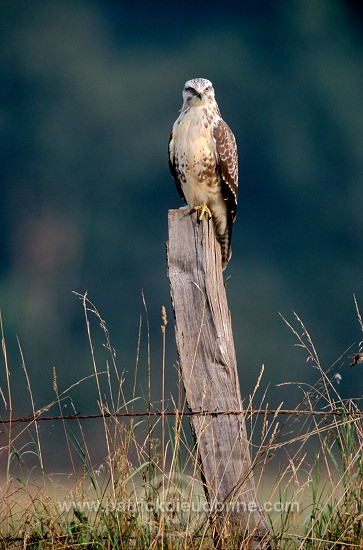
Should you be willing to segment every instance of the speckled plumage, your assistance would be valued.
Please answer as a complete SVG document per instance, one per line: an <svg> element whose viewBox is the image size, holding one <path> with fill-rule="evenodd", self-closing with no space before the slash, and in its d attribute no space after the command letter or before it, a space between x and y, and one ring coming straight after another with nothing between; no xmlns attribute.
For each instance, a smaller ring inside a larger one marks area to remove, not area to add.
<svg viewBox="0 0 363 550"><path fill-rule="evenodd" d="M218 239L221 245L222 259L222 267L225 268L231 256L231 244L232 228L236 216L238 188L238 166L237 147L233 133L221 117L218 106L215 100L213 87L211 81L201 78L186 81L183 92L183 105L179 116L173 126L169 143L169 165L179 193L188 205L192 208L205 204L211 211Z"/></svg>

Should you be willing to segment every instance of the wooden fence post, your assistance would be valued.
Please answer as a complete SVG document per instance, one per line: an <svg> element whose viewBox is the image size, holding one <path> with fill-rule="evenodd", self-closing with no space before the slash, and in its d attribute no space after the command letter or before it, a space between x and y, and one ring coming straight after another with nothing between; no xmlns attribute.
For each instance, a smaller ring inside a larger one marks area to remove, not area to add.
<svg viewBox="0 0 363 550"><path fill-rule="evenodd" d="M222 274L220 246L215 237L213 223L205 219L198 223L195 214L191 215L189 209L169 210L168 273L175 319L176 340L181 371L189 409L193 412L241 411L241 414L192 415L190 420L198 451L198 456L217 547L223 547L227 539L238 537L242 548L265 549L271 548L269 527L257 499L251 464L249 443L247 438L240 391L231 323Z"/></svg>

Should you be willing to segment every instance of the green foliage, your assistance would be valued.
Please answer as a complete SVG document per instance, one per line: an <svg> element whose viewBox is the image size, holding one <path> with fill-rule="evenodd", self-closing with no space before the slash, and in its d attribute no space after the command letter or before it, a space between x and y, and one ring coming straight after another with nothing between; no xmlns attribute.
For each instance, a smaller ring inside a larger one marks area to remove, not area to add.
<svg viewBox="0 0 363 550"><path fill-rule="evenodd" d="M362 449L361 445L362 437L362 420L361 413L354 404L349 403L347 408L342 408L340 412L340 420L337 431L329 433L323 443L322 451L326 462L330 460L333 467L329 472L330 486L325 481L325 488L321 490L321 462L317 456L315 460L315 477L312 484L312 511L309 519L306 536L313 541L310 548L320 548L315 541L323 541L332 548L341 548L345 545L358 548L363 546L363 490Z"/></svg>
<svg viewBox="0 0 363 550"><path fill-rule="evenodd" d="M214 529L208 510L196 449L187 430L184 399L180 385L176 403L172 397L166 401L163 388L161 415L150 416L154 406L147 396L143 398L147 416L135 422L134 412L137 382L135 377L131 398L123 390L124 375L119 373L106 325L95 306L85 294L82 299L93 360L93 380L97 388L106 453L104 461L96 463L93 457L101 441L88 438L84 425L77 417L72 426L63 419L63 442L69 462L66 479L64 474L47 473L39 457L46 461L41 445L46 432L35 430L34 422L29 422L23 430L16 430L11 423L4 432L6 443L0 450L0 455L4 456L4 479L0 504L0 548L17 548L66 550L72 548L134 550L208 550L214 547ZM254 416L254 409L262 410L261 421L251 421L252 467L262 505L269 520L274 548L278 550L342 550L363 548L363 466L362 462L363 420L357 403L351 399L342 399L334 384L334 368L323 370L312 338L302 322L295 314L296 328L289 324L300 346L307 354L308 363L319 375L315 384L299 383L302 399L292 411L269 410L266 389L256 405L263 378L263 369L246 408L246 415ZM110 362L102 372L97 365L91 317L97 320L105 339ZM52 382L56 399L35 413L36 418L55 409L62 414L66 403L73 403L69 390L59 393L56 370ZM232 533L223 543L225 550L250 549L250 541L245 533ZM167 401L176 414L171 419L165 416ZM150 356L148 360L149 388L152 380L152 364ZM131 414L128 418L115 417L114 413L121 410ZM163 309L162 346L167 322ZM359 322L363 331L360 314L356 303ZM107 381L107 387L102 386L103 376ZM114 411L108 419L104 413ZM81 386L87 379L76 382ZM115 371L112 378L110 364ZM3 353L7 344L3 340Z"/></svg>

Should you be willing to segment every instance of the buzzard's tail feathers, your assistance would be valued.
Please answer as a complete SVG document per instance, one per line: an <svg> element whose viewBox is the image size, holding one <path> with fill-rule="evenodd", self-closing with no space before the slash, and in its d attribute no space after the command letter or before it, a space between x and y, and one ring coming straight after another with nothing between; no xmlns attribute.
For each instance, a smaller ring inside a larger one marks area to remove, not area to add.
<svg viewBox="0 0 363 550"><path fill-rule="evenodd" d="M226 231L223 235L217 236L217 238L221 246L222 266L222 271L226 268L229 261L232 255L230 234L229 233L227 229Z"/></svg>

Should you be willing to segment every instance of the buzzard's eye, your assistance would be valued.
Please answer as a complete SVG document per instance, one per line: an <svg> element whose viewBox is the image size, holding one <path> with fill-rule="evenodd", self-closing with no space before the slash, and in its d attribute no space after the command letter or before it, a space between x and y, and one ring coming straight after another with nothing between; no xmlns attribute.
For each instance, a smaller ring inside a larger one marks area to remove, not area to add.
<svg viewBox="0 0 363 550"><path fill-rule="evenodd" d="M195 89L192 87L188 87L187 86L186 91L191 93L193 94L195 93Z"/></svg>
<svg viewBox="0 0 363 550"><path fill-rule="evenodd" d="M204 91L207 92L211 91L210 90L210 87L208 87L210 86L206 87Z"/></svg>

